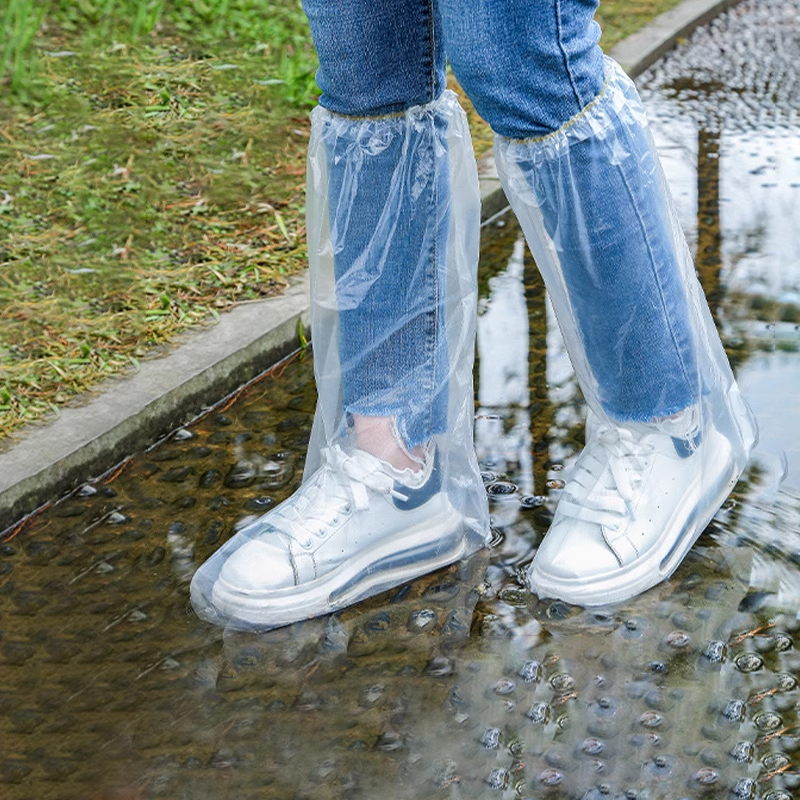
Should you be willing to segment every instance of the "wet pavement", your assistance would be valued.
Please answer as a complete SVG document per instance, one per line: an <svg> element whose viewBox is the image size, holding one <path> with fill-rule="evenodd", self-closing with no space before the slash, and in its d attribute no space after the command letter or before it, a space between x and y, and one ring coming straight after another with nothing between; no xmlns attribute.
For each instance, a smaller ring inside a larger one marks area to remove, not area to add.
<svg viewBox="0 0 800 800"><path fill-rule="evenodd" d="M756 798L784 800L800 797L800 328L800 101L796 65L800 56L800 1L738 5L643 77L645 100L684 225L699 253L698 269L729 353L762 426L762 443L734 493L671 581L628 603L589 611L536 599L525 590L519 576L547 529L565 472L581 445L582 403L537 272L512 218L502 218L483 230L476 440L496 532L491 550L333 616L260 635L221 631L197 620L187 602L192 571L243 521L285 498L298 485L315 400L310 353L282 366L203 419L52 508L0 547L0 798L103 798L281 798L593 798Z"/></svg>

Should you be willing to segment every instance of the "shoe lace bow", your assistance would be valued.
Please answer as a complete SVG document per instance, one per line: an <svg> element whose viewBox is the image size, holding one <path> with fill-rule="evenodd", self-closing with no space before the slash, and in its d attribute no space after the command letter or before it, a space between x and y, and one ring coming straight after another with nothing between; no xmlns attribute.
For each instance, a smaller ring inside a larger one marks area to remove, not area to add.
<svg viewBox="0 0 800 800"><path fill-rule="evenodd" d="M614 531L619 530L625 522L634 516L637 495L644 479L644 472L655 449L645 435L640 435L626 428L603 427L595 434L576 464L575 471L567 485L566 491L559 504L559 510L572 518L597 523Z"/></svg>
<svg viewBox="0 0 800 800"><path fill-rule="evenodd" d="M340 522L341 516L370 508L370 492L388 495L404 501L409 497L395 489L395 482L391 475L376 467L375 461L360 453L348 454L340 447L335 445L322 449L323 465L313 478L300 488L292 500L273 512L274 523L284 533L296 539L307 548L311 543L310 533L322 538L334 526Z"/></svg>

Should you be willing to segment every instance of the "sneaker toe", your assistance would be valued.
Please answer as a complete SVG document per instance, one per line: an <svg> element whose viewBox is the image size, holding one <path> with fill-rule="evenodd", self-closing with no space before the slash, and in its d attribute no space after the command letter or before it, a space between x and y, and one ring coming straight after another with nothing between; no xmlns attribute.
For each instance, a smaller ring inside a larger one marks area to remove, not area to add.
<svg viewBox="0 0 800 800"><path fill-rule="evenodd" d="M561 580L591 579L597 576L606 575L620 568L618 560L605 541L598 525L574 520L570 520L568 524L554 525L539 548L532 564L532 574L546 575Z"/></svg>
<svg viewBox="0 0 800 800"><path fill-rule="evenodd" d="M219 582L235 588L238 593L245 594L288 588L295 585L295 571L285 545L267 540L250 540L233 552L225 561L219 575Z"/></svg>

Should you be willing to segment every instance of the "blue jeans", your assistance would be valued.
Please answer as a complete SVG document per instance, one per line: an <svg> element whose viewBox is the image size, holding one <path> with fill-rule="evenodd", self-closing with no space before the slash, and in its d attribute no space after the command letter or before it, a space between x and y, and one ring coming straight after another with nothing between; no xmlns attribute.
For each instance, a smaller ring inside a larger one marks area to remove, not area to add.
<svg viewBox="0 0 800 800"><path fill-rule="evenodd" d="M443 335L437 324L447 239L447 178L442 169L427 173L414 167L445 146L443 124L432 105L430 125L402 126L402 113L434 103L444 90L446 58L478 111L498 135L522 143L539 140L565 128L602 98L606 76L593 0L339 0L303 0L321 65L316 78L322 91L320 104L334 114L353 119L352 135L343 134L341 125L326 143L329 159L329 211L340 317L339 340L344 412L394 416L406 446L413 447L446 430L446 404L442 399L446 351L435 343ZM602 409L615 419L645 421L675 413L696 402L699 382L686 300L664 198L643 178L655 158L645 130L639 135L620 129L617 143L627 156L616 160L590 136L577 143L570 164L581 166L565 175L560 160L520 162L559 257L571 306ZM394 221L403 228L388 250L373 232L387 228L387 211L400 166L417 211ZM358 184L346 179L354 160L368 153ZM365 281L378 257L388 267ZM429 262L428 278L421 282L418 264ZM428 313L411 314L418 302ZM414 183L417 174L427 174L427 180Z"/></svg>

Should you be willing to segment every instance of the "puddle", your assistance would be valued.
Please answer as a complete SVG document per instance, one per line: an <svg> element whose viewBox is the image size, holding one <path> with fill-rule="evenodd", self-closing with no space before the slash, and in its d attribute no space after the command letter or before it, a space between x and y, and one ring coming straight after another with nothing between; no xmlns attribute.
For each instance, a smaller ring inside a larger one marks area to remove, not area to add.
<svg viewBox="0 0 800 800"><path fill-rule="evenodd" d="M700 252L699 271L742 383L762 422L762 443L744 478L672 580L623 605L586 611L555 602L542 604L525 591L519 578L549 524L565 468L579 451L583 429L581 400L536 269L511 217L490 225L482 240L476 439L496 533L493 549L336 615L261 635L226 633L198 621L188 606L188 582L195 568L249 515L263 512L298 486L315 398L308 355L253 384L233 402L130 462L120 474L84 489L46 512L0 549L0 794L4 798L171 798L448 798L755 798L785 800L800 796L800 654L800 364L798 318L800 183L800 122L776 110L775 88L791 82L800 51L797 2L740 6L650 73L644 93L684 222ZM720 118L713 94L707 102L674 76L699 74L696 58L713 62L711 44L759 41L759 28L781 13L794 15L782 30L781 49L758 50L771 72L744 68L755 56L738 44L725 54L740 58L738 100L752 108L752 124L743 129L743 115Z"/></svg>

